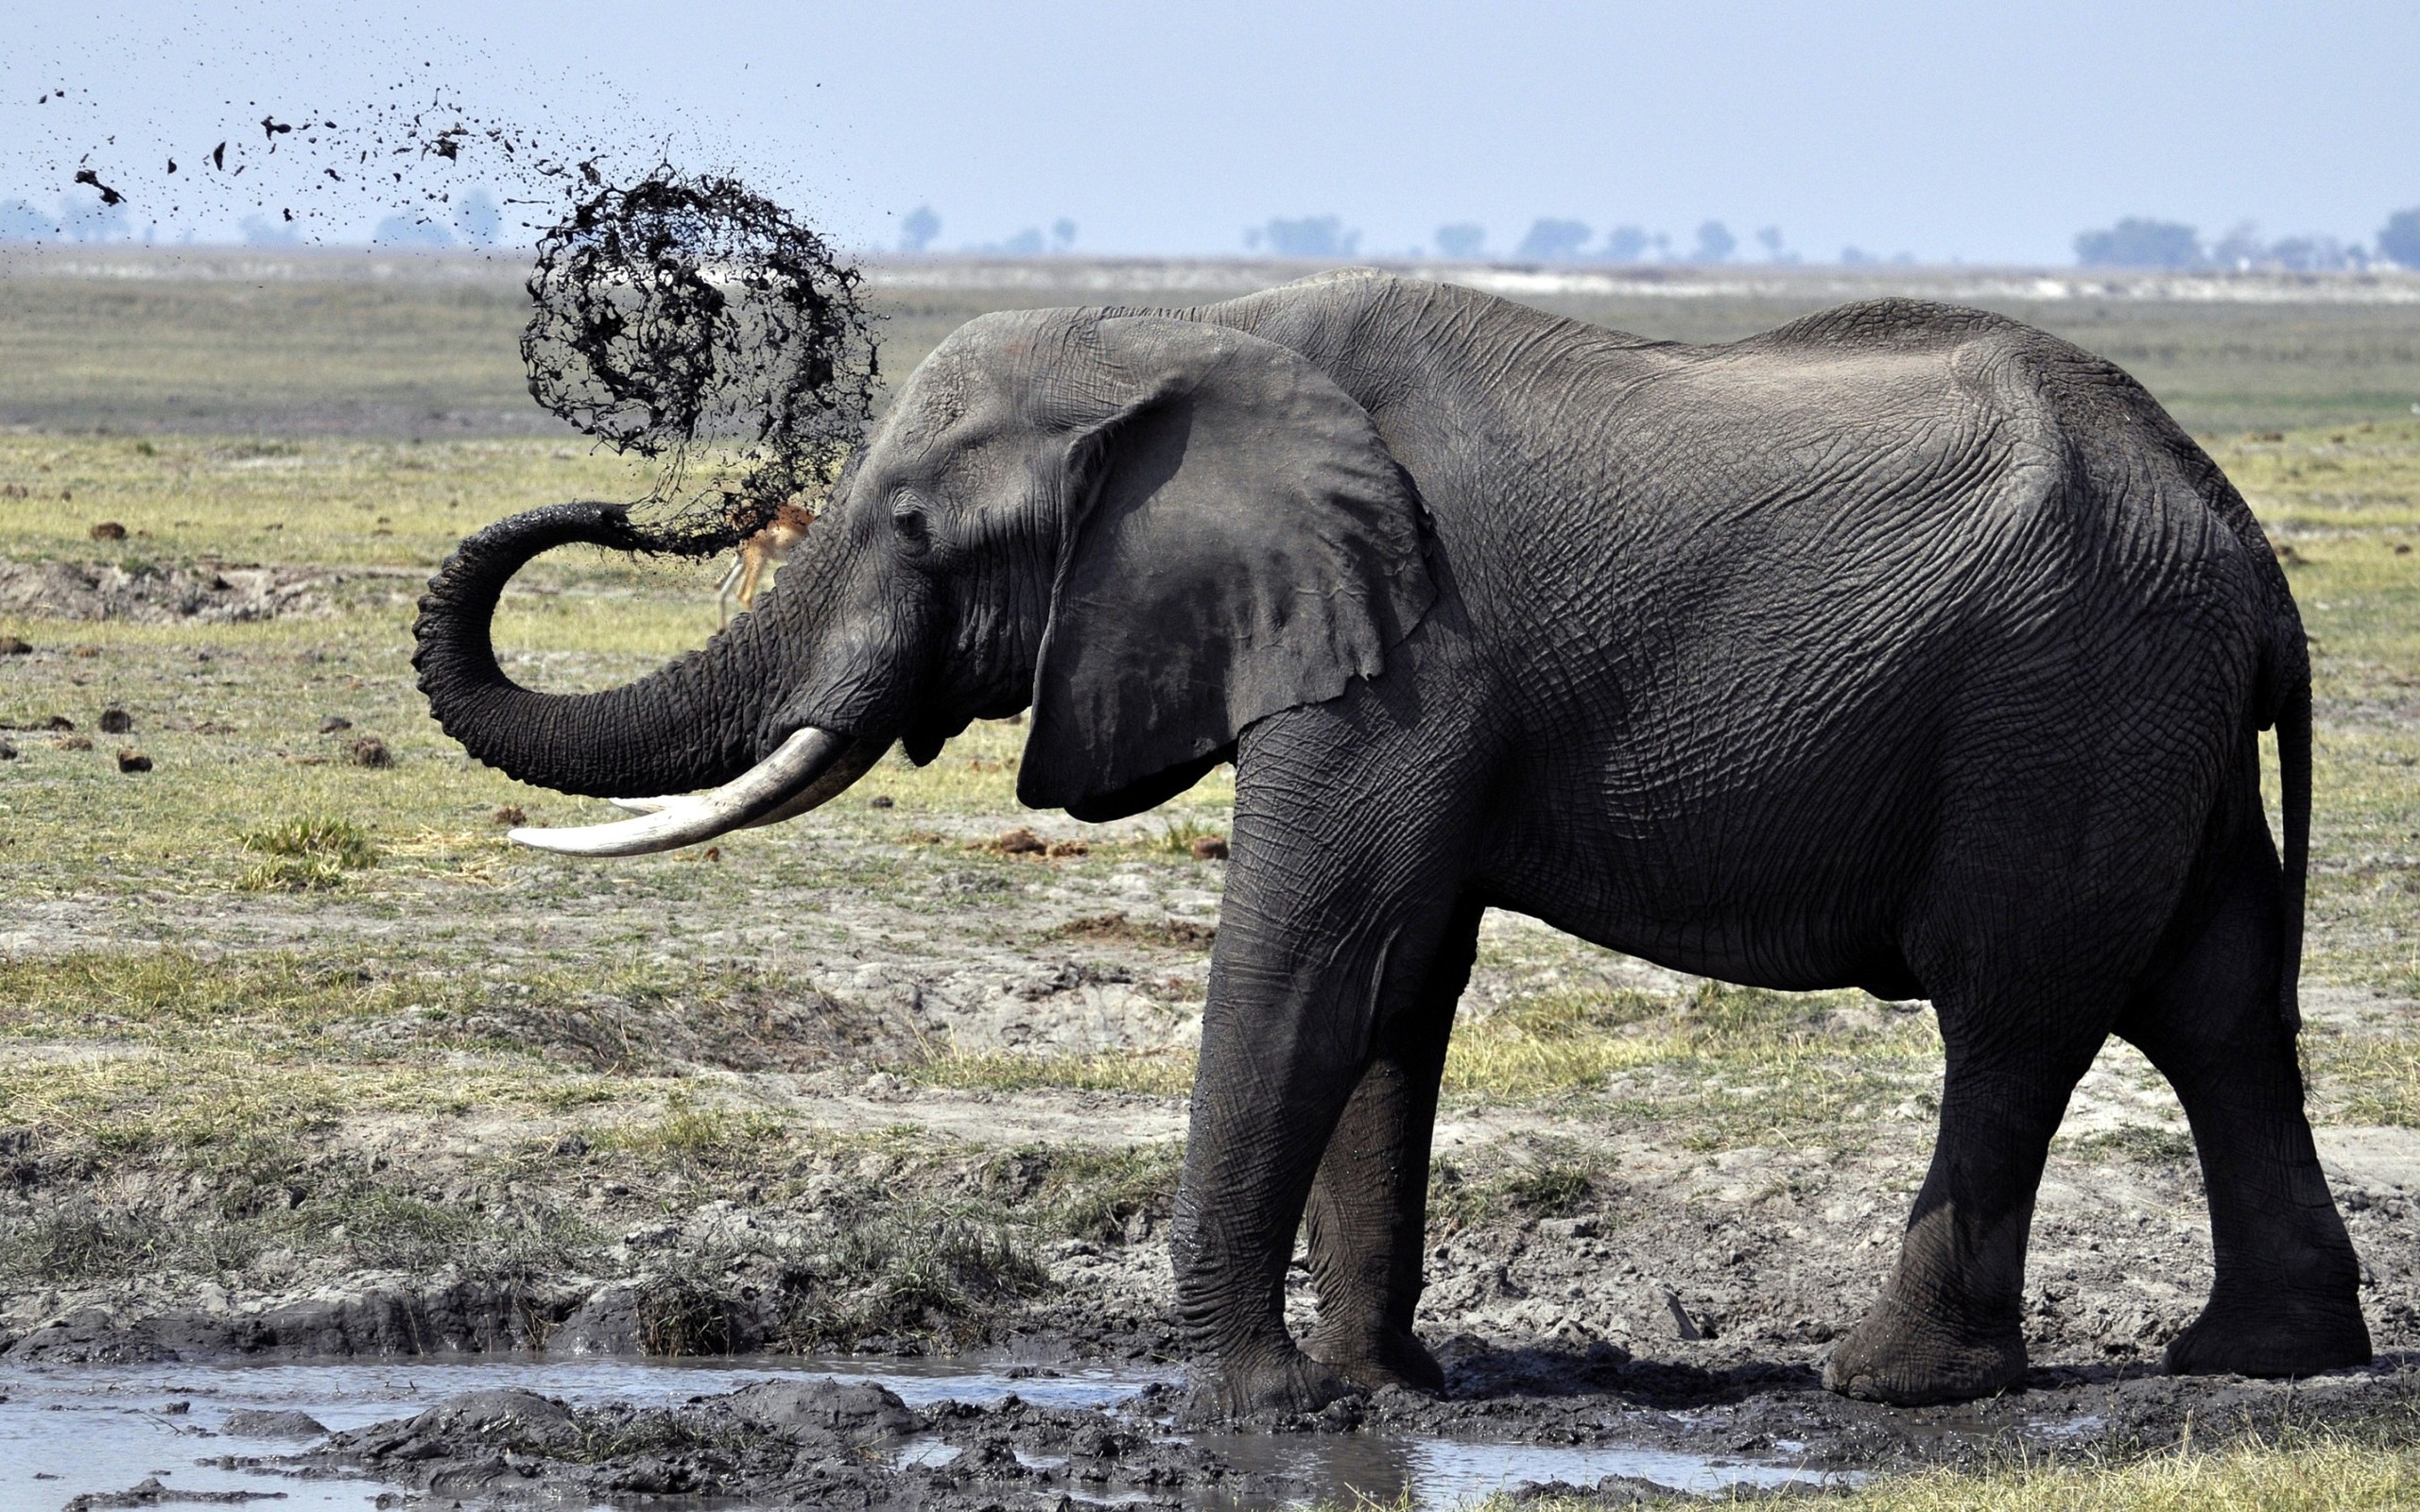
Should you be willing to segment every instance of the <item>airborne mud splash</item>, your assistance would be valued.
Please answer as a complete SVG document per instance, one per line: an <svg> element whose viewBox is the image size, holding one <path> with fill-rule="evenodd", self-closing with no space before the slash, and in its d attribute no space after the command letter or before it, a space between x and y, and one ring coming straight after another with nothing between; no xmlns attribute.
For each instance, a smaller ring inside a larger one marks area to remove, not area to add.
<svg viewBox="0 0 2420 1512"><path fill-rule="evenodd" d="M627 177L614 164L630 155L618 146L568 147L551 135L470 109L440 88L423 96L399 85L383 101L268 114L202 150L160 146L162 168L140 164L114 133L75 161L72 183L93 189L105 208L127 206L172 219L211 209L246 212L248 224L343 237L346 217L373 206L444 238L441 220L459 191L502 184L520 231L536 238L527 287L533 308L520 346L536 404L614 451L658 464L654 488L633 503L633 536L645 549L693 556L723 549L763 527L785 503L813 507L870 414L881 373L858 272L793 214L726 172L687 174L664 162ZM113 163L105 182L95 153Z"/></svg>
<svg viewBox="0 0 2420 1512"><path fill-rule="evenodd" d="M535 308L521 346L536 402L614 449L662 462L664 472L637 524L642 535L666 551L699 553L721 549L763 527L784 502L819 496L870 413L880 371L856 270L840 264L824 240L778 206L726 176L690 178L663 166L630 186L598 188L541 240L528 287Z"/></svg>

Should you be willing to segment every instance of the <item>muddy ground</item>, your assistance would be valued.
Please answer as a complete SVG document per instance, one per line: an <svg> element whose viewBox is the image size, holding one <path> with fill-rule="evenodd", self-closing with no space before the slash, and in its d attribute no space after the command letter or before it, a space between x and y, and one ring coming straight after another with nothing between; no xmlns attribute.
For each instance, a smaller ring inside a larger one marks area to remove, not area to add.
<svg viewBox="0 0 2420 1512"><path fill-rule="evenodd" d="M233 1222L223 1167L159 1154L129 1160L45 1128L9 1134L0 1210L19 1231L76 1212L116 1223L86 1243L159 1246L136 1219L263 1240L223 1265L165 1259L18 1279L0 1299L0 1359L10 1365L477 1351L742 1353L832 1348L918 1355L969 1349L1040 1364L1178 1361L1163 1225L1186 1109L1182 1093L1050 1085L1056 1065L1149 1065L1191 1044L1222 866L1160 851L1119 857L1115 835L1034 815L922 813L904 822L864 799L817 824L735 841L713 867L666 860L635 879L511 854L484 859L481 879L380 875L374 895L79 893L26 902L5 930L11 953L209 949L222 958L301 949L386 977L464 975L487 985L465 1020L434 1025L409 1005L344 1026L362 1053L460 1057L510 1045L552 1074L652 1079L699 1113L763 1124L662 1160L616 1143L610 1104L338 1110L314 1122L271 1178L288 1189ZM2029 1390L1979 1406L1907 1413L1839 1400L1816 1385L1824 1354L1878 1290L1927 1156L1937 1066L1929 1052L1826 1074L1872 1080L1840 1126L1781 1104L1762 1120L1753 1064L1722 1098L1690 1083L1703 1066L1644 1064L1580 1094L1448 1097L1422 1329L1452 1366L1445 1402L1389 1397L1270 1433L1352 1434L1357 1423L1562 1444L1618 1443L1863 1469L2005 1452L2106 1452L2325 1417L2370 1422L2409 1413L2420 1357L2420 1132L2335 1124L2320 1134L2332 1186L2364 1260L2363 1301L2382 1352L2376 1370L2299 1385L2159 1379L2158 1350L2197 1311L2211 1277L2205 1211L2172 1100L2136 1056L2114 1047L2079 1091L2041 1194L2028 1279ZM942 1413L927 1431L962 1452L947 1465L892 1466L838 1438L708 1404L499 1430L468 1411L340 1437L309 1463L404 1478L447 1499L650 1492L819 1497L892 1505L1055 1504L1060 1492L1284 1498L1295 1482L1222 1440L1171 1443L1146 1419L1016 1408ZM1465 1014L1478 1026L1544 992L1639 993L1694 1005L1699 985L1498 915ZM358 1234L274 1227L320 1204L339 1180L590 1237L520 1259L467 1230L401 1256L363 1248ZM539 966L639 954L666 972L750 971L731 999L591 1005L523 986ZM1849 1037L1921 1034L1921 1005L1828 1005L1812 1028ZM2314 1023L2356 1028L2411 1010L2368 990L2317 988L2307 1004ZM9 1049L20 1061L138 1055L92 1028ZM1011 819L1095 852L1057 862L984 849ZM1298 1328L1314 1310L1299 1263L1288 1295ZM734 896L780 899L779 913L734 917ZM938 1246L902 1233L921 1223L950 1230ZM1124 1163L1085 1177L1079 1154Z"/></svg>
<svg viewBox="0 0 2420 1512"><path fill-rule="evenodd" d="M1454 1350L1453 1387L1441 1402L1393 1389L1308 1414L1189 1432L1178 1390L1159 1387L1114 1409L1068 1410L1022 1401L945 1402L916 1412L876 1383L765 1382L669 1408L578 1408L525 1390L466 1393L414 1417L331 1435L298 1454L250 1461L276 1473L306 1477L365 1475L477 1504L556 1504L586 1499L742 1497L794 1504L956 1508L1068 1505L1067 1496L1142 1506L1275 1505L1332 1495L1340 1478L1380 1496L1415 1479L1402 1457L1417 1440L1509 1438L1558 1448L1618 1445L1723 1464L1785 1462L1847 1485L1875 1470L1939 1463L1976 1467L2024 1455L2136 1454L2197 1435L2204 1443L2292 1431L2409 1434L2420 1385L2405 1374L2325 1378L2300 1387L2147 1379L2102 1367L2048 1372L2026 1392L1965 1407L1895 1411L1830 1397L1794 1369L1768 1365L1707 1373L1631 1361L1603 1345L1584 1356L1497 1353L1473 1342ZM1688 1500L1648 1479L1614 1474L1582 1486L1531 1479L1532 1487L1590 1490L1606 1504Z"/></svg>
<svg viewBox="0 0 2420 1512"><path fill-rule="evenodd" d="M644 949L681 970L736 957L787 989L724 1014L629 1006L616 1032L695 1102L769 1121L764 1138L658 1164L633 1159L587 1106L337 1114L312 1132L291 1181L298 1214L332 1172L373 1172L385 1189L581 1225L595 1241L538 1263L425 1255L372 1267L349 1235L267 1248L216 1274L185 1263L10 1289L0 1306L0 1358L12 1365L477 1351L744 1353L842 1346L876 1356L971 1349L1042 1365L1179 1360L1163 1230L1184 1096L1056 1085L946 1086L921 1079L1011 1052L1015 1075L1183 1052L1194 1034L1221 867L1186 858L1005 858L981 848L1002 816L921 816L951 830L941 843L886 829L890 812L862 801L820 826L740 841L716 868L786 885L784 919L735 924L723 895L618 889L528 858L498 862L468 908L458 883L389 878L378 899L225 895L199 911L90 896L37 902L9 930L12 950L184 945L200 926L227 951L310 948L400 968L436 911L449 916L443 957L502 984L447 1040L542 1044L552 1065L593 1066L602 1021L575 1005L530 1003L498 964ZM1643 1066L1577 1097L1448 1097L1422 1328L1452 1368L1443 1403L1392 1396L1270 1432L1351 1434L1357 1423L1562 1444L1618 1443L1867 1469L2006 1452L2102 1452L2302 1421L2408 1417L2420 1364L2420 1136L2401 1127L2328 1125L2320 1135L2332 1186L2364 1260L2363 1301L2382 1352L2376 1369L2298 1385L2159 1378L2158 1350L2197 1311L2211 1276L2204 1208L2170 1099L2138 1057L2114 1047L2079 1091L2041 1195L2028 1280L2029 1389L1991 1404L1908 1413L1839 1400L1816 1385L1824 1355L1877 1292L1927 1155L1934 1067L1881 1079L1847 1127L1735 1124L1758 1091L1692 1118L1692 1068ZM468 1410L339 1437L310 1463L398 1476L450 1498L623 1492L825 1496L904 1505L1054 1504L1058 1493L1287 1495L1288 1470L1252 1468L1223 1440L1172 1444L1144 1418L973 1408L934 1418L928 1432L963 1452L948 1465L897 1467L728 1403L498 1428ZM13 1137L2 1206L17 1221L83 1206L212 1225L227 1209L187 1163L96 1160L91 1149L29 1132ZM1545 989L1691 995L1695 985L1498 915L1466 1013L1479 1025ZM2312 988L2313 1022L2358 1026L2409 1006L2359 989ZM1825 1010L1833 1033L1904 1033L1921 1007L1866 1002ZM349 1031L406 1048L427 1030L403 1011ZM960 1224L961 1240L918 1255L898 1226ZM1101 832L1028 816L1036 830L1110 850ZM1086 1189L1071 1151L1129 1162ZM89 1040L11 1051L62 1058L110 1053ZM1314 1310L1299 1263L1288 1294L1298 1327ZM939 1301L917 1291L917 1265L940 1266ZM891 1246L855 1272L833 1255ZM899 871L882 889L850 883L884 867Z"/></svg>

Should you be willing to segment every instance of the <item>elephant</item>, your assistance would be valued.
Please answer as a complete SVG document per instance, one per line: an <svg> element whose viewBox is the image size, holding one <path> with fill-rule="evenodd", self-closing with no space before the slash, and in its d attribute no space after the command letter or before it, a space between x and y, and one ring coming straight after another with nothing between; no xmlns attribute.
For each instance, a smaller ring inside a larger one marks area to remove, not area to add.
<svg viewBox="0 0 2420 1512"><path fill-rule="evenodd" d="M2048 1147L2074 1086L2113 1033L2141 1049L2181 1097L2209 1196L2216 1276L2204 1311L2166 1348L2169 1370L2296 1376L2369 1360L2357 1260L2318 1163L2294 1051L2311 776L2311 676L2300 616L2272 548L2236 489L2143 388L2109 362L1994 313L1900 299L1850 303L1727 345L1649 341L1443 284L1351 269L1201 307L995 312L959 328L915 370L840 471L826 510L772 592L702 648L619 689L553 696L517 687L498 669L487 631L501 586L534 554L563 543L643 544L622 506L575 503L518 514L465 540L423 599L414 661L437 720L475 757L532 784L623 801L634 816L514 838L575 855L639 854L797 816L844 789L895 744L921 765L972 721L1028 713L1017 798L1091 822L1136 815L1234 763L1232 848L1170 1238L1178 1311L1203 1412L1309 1410L1354 1391L1442 1388L1441 1367L1414 1333L1433 1124L1449 1033L1490 906L1684 972L1772 989L1844 988L1930 1002L1946 1049L1935 1149L1888 1280L1824 1365L1833 1390L1900 1405L1974 1399L2021 1382L2024 1250ZM1307 1339L1287 1330L1281 1294L1298 1233L1305 1236L1320 1313ZM2283 858L2262 808L2258 732L2274 727L2281 762Z"/></svg>

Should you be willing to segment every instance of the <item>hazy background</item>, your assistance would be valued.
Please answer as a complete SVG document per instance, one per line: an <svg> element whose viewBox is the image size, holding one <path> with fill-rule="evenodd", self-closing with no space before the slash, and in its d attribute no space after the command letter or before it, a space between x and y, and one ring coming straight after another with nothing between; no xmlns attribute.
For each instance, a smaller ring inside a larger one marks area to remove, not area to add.
<svg viewBox="0 0 2420 1512"><path fill-rule="evenodd" d="M2392 212L2420 204L2420 9L2408 4L2038 4L1989 9L1922 5L1234 4L1161 8L1077 3L467 3L151 4L14 8L0 70L0 201L21 199L56 221L78 163L125 173L255 136L261 113L346 112L358 103L442 88L463 106L617 152L616 162L734 166L856 247L1180 254L1265 252L1436 253L1440 227L1478 227L1481 255L1515 254L1541 217L1586 228L1529 250L1602 256L1615 227L1635 228L1637 258L1695 256L1705 222L1723 225L1737 259L1908 256L1924 262L2071 263L2077 233L2137 215L2195 226L2206 249L2247 222L2259 248L2284 238L2371 249ZM167 207L131 191L117 235L236 240L247 207L233 201ZM366 241L394 205L323 184L311 233L323 241Z"/></svg>

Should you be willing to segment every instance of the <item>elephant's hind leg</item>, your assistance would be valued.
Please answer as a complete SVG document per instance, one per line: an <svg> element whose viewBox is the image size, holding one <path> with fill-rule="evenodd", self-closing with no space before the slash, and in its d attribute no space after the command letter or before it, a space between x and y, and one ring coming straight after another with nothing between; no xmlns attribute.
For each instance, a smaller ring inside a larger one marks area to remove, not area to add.
<svg viewBox="0 0 2420 1512"><path fill-rule="evenodd" d="M1411 1329L1423 1283L1426 1204L1436 1103L1454 1013L1475 958L1480 904L1465 902L1442 933L1427 982L1374 1037L1373 1056L1330 1139L1305 1211L1311 1265L1320 1303L1319 1323L1305 1351L1357 1386L1403 1385L1429 1393L1443 1389L1443 1371Z"/></svg>
<svg viewBox="0 0 2420 1512"><path fill-rule="evenodd" d="M1824 1366L1824 1384L1846 1396L1910 1406L1991 1396L2022 1381L2026 1367L2023 1311L2026 1240L2032 1226L2034 1194L2068 1097L2099 1051L2114 1011L2078 1010L2068 999L2055 1014L2028 1009L2021 987L1944 993L1937 1005L1948 1055L1942 1089L1940 1135L1890 1280L1871 1310L1841 1341Z"/></svg>
<svg viewBox="0 0 2420 1512"><path fill-rule="evenodd" d="M2373 1352L2358 1298L2359 1264L2325 1183L2305 1111L2292 1033L2283 1019L2277 989L2281 945L2278 868L2264 827L2236 846L2211 909L2177 965L2148 989L2118 1023L2118 1032L2140 1047L2175 1087L2193 1130L2211 1211L2216 1279L2204 1313L2168 1349L2170 1372L2288 1376L2364 1364Z"/></svg>

